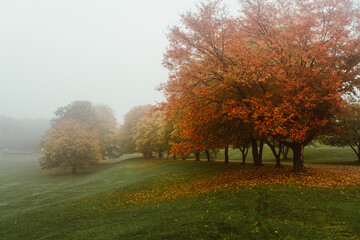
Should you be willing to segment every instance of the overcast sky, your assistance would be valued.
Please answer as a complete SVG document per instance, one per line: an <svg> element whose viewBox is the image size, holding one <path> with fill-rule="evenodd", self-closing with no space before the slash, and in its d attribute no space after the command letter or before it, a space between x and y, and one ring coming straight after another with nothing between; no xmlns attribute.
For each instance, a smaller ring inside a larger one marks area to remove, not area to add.
<svg viewBox="0 0 360 240"><path fill-rule="evenodd" d="M179 23L179 14L195 7L196 0L85 0L0 0L0 115L18 118L52 118L55 110L76 100L88 100L96 104L104 104L113 109L116 116L121 123L124 114L136 105L153 104L162 100L162 95L155 88L167 80L167 71L161 66L162 56L167 44L166 34L169 26ZM228 5L235 6L237 0L224 0Z"/></svg>

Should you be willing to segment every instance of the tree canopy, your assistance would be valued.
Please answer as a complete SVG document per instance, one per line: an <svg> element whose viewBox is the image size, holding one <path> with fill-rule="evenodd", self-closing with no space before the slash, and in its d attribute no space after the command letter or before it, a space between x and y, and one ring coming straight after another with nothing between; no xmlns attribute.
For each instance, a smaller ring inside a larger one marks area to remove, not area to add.
<svg viewBox="0 0 360 240"><path fill-rule="evenodd" d="M55 111L55 117L51 120L52 126L54 126L63 120L70 119L74 119L87 124L90 129L96 133L99 139L102 157L114 158L119 157L122 153L120 150L118 135L117 123L116 119L113 114L112 110L108 107L103 105L94 105L88 101L75 101L75 102L59 108Z"/></svg>
<svg viewBox="0 0 360 240"><path fill-rule="evenodd" d="M68 118L60 121L49 130L46 137L41 141L42 153L45 155L39 158L40 164L40 168L44 169L59 168L66 168L71 167L74 175L78 168L84 168L101 162L102 156L100 150L100 144L98 136L96 132L92 130L90 126L86 123L75 119Z"/></svg>
<svg viewBox="0 0 360 240"><path fill-rule="evenodd" d="M325 128L334 114L345 102L342 97L345 93L350 92L359 84L360 40L359 10L350 0L328 1L305 0L301 1L265 1L245 0L241 4L239 16L231 16L219 1L200 4L197 11L183 14L179 25L172 27L168 35L169 46L164 56L163 64L169 71L169 80L161 86L167 101L162 105L169 119L179 119L178 124L180 138L188 139L187 143L196 142L198 148L206 148L207 141L197 141L206 135L198 135L202 128L208 136L217 135L218 128L209 128L209 123L222 122L234 123L244 121L250 125L258 139L270 137L293 149L293 170L304 171L303 149L311 140ZM227 145L230 140L229 136L222 136L215 145Z"/></svg>
<svg viewBox="0 0 360 240"><path fill-rule="evenodd" d="M121 151L126 154L129 154L137 152L136 149L136 143L134 138L136 134L136 126L139 121L143 118L145 113L151 108L151 105L143 105L132 108L124 117L124 121L119 130L119 142L121 146Z"/></svg>
<svg viewBox="0 0 360 240"><path fill-rule="evenodd" d="M326 131L324 135L320 136L320 141L325 144L333 146L342 147L349 146L354 152L357 156L358 162L360 162L360 106L358 101L353 101L344 106L341 112L340 112L332 119L331 123L331 127Z"/></svg>

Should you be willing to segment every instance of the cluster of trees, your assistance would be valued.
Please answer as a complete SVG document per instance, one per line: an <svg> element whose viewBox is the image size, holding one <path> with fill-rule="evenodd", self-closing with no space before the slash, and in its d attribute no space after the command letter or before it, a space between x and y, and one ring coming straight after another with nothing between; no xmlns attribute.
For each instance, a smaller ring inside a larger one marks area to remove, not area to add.
<svg viewBox="0 0 360 240"><path fill-rule="evenodd" d="M78 166L70 159L89 158L93 164L104 157L114 157L124 153L142 152L145 157L162 156L164 152L171 152L173 156L185 157L193 151L198 161L202 152L209 159L219 149L225 149L225 163L228 159L228 147L241 149L244 161L250 148L255 165L261 166L263 146L267 144L273 153L280 168L280 155L286 156L288 151L293 150L293 171L304 171L303 148L319 135L324 143L341 146L350 145L360 158L360 144L356 122L359 117L358 107L347 103L346 96L355 93L359 84L360 62L360 9L350 0L329 1L325 0L305 0L301 1L279 0L240 0L239 15L230 15L226 7L219 1L200 3L197 10L182 15L180 24L171 28L168 35L169 47L164 55L163 66L169 70L169 80L159 87L167 100L155 107L150 105L136 107L126 114L123 125L117 130L115 119L109 109L103 106L94 106L87 102L77 102L58 109L52 123L52 128L42 143L45 155L41 161L41 167L58 166ZM73 148L73 155L64 150L55 154L51 147L63 144L62 148ZM77 143L87 146L87 156L81 147L75 147ZM61 158L68 159L67 163L57 161ZM344 140L345 135L354 140Z"/></svg>
<svg viewBox="0 0 360 240"><path fill-rule="evenodd" d="M71 168L74 174L78 168L83 168L100 163L103 159L110 158L117 158L124 154L128 154L140 152L147 158L151 158L156 155L161 158L164 151L169 150L169 140L165 138L168 137L172 130L166 128L168 125L161 116L150 115L151 105L138 106L133 108L125 115L123 124L118 128L117 121L113 114L111 109L103 105L94 105L88 101L76 101L68 105L58 108L55 113L55 117L51 121L51 126L44 137L40 140L40 145L42 149L43 156L39 158L41 169L62 168Z"/></svg>
<svg viewBox="0 0 360 240"><path fill-rule="evenodd" d="M167 100L160 107L167 120L173 123L177 133L178 140L171 143L173 152L181 155L202 150L233 147L245 148L251 144L254 165L261 165L261 155L263 143L267 143L273 151L275 156L279 156L284 146L293 150L293 170L304 171L303 148L331 125L331 121L346 103L344 96L352 92L359 85L360 39L359 10L351 0L328 1L308 0L301 1L279 0L240 0L241 7L237 16L231 16L223 5L218 1L199 4L197 11L182 15L181 24L173 27L168 35L170 44L165 54L163 64L170 72L169 80L161 87Z"/></svg>
<svg viewBox="0 0 360 240"><path fill-rule="evenodd" d="M125 115L123 124L119 130L119 142L123 153L128 154L138 152L142 153L145 158L151 158L156 156L162 158L164 153L166 153L168 158L170 148L169 141L173 130L172 125L165 121L163 114L159 111L154 111L154 106L148 105L134 107Z"/></svg>

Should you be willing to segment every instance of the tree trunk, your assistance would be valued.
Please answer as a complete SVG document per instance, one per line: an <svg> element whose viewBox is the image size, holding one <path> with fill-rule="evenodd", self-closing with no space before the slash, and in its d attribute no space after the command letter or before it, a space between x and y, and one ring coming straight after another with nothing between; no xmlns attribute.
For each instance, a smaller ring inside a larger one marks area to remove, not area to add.
<svg viewBox="0 0 360 240"><path fill-rule="evenodd" d="M254 164L254 166L258 166L259 162L259 159L257 145L257 141L256 139L252 139L252 153Z"/></svg>
<svg viewBox="0 0 360 240"><path fill-rule="evenodd" d="M173 155L173 160L177 160L176 155Z"/></svg>
<svg viewBox="0 0 360 240"><path fill-rule="evenodd" d="M72 174L76 174L76 166L72 166Z"/></svg>
<svg viewBox="0 0 360 240"><path fill-rule="evenodd" d="M282 168L280 156L275 156L276 163L275 168Z"/></svg>
<svg viewBox="0 0 360 240"><path fill-rule="evenodd" d="M283 160L287 160L288 158L289 147L288 146L284 146L282 150L282 154Z"/></svg>
<svg viewBox="0 0 360 240"><path fill-rule="evenodd" d="M188 156L181 156L182 160L184 160L185 161L187 157Z"/></svg>
<svg viewBox="0 0 360 240"><path fill-rule="evenodd" d="M258 152L258 146L257 141L258 140L254 139L252 141L252 153L254 162L254 166L263 166L262 161L262 155L263 141L260 142L260 151L259 150ZM260 152L261 154L261 157L259 153Z"/></svg>
<svg viewBox="0 0 360 240"><path fill-rule="evenodd" d="M240 147L239 150L241 151L242 155L242 164L245 164L246 159L248 152L249 148L245 148L244 146L244 148Z"/></svg>
<svg viewBox="0 0 360 240"><path fill-rule="evenodd" d="M162 159L163 155L162 151L159 151L158 156L159 154L159 159Z"/></svg>
<svg viewBox="0 0 360 240"><path fill-rule="evenodd" d="M282 167L281 164L280 158L282 153L283 147L279 142L279 148L277 153L276 151L276 147L275 147L276 145L275 140L271 140L273 141L271 142L267 140L266 141L267 145L268 145L272 152L275 158L276 162L275 168L280 168Z"/></svg>
<svg viewBox="0 0 360 240"><path fill-rule="evenodd" d="M205 150L205 153L208 161L210 162L211 161L210 154L209 150Z"/></svg>
<svg viewBox="0 0 360 240"><path fill-rule="evenodd" d="M304 165L304 161L303 154L304 146L303 144L299 144L295 143L292 148L293 152L293 171L298 172L304 172L305 170Z"/></svg>
<svg viewBox="0 0 360 240"><path fill-rule="evenodd" d="M259 160L260 166L263 166L262 162L263 152L264 140L262 140L260 141L259 152Z"/></svg>
<svg viewBox="0 0 360 240"><path fill-rule="evenodd" d="M229 161L228 149L228 145L225 149L225 163L226 165Z"/></svg>
<svg viewBox="0 0 360 240"><path fill-rule="evenodd" d="M357 155L358 159L358 161L355 161L359 163L360 163L360 145L357 145L356 143L357 149L356 151L355 146L352 146L352 145L348 143L348 144L355 153Z"/></svg>
<svg viewBox="0 0 360 240"><path fill-rule="evenodd" d="M198 150L194 152L194 156L195 154L196 161L200 161L200 151Z"/></svg>

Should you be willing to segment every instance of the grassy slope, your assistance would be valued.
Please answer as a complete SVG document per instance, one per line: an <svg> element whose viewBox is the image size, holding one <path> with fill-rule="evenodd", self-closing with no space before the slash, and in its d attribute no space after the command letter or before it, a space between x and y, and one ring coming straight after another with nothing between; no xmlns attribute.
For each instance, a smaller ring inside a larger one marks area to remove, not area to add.
<svg viewBox="0 0 360 240"><path fill-rule="evenodd" d="M105 205L107 196L113 192L130 192L142 189L150 189L154 186L163 186L187 182L223 171L225 169L242 167L237 163L225 165L220 162L204 163L206 162L174 161L149 162L141 159L106 164L83 171L77 176L68 175L68 171L40 171L37 167L36 156L0 156L0 239L209 239L278 239L333 239L360 236L360 188L335 189L313 188L299 188L295 186L242 188L237 190L228 190L220 193L204 194L141 207L119 206L115 203ZM334 154L325 151L328 158ZM123 199L117 199L117 203L122 203ZM346 159L337 159L341 161L349 161Z"/></svg>

